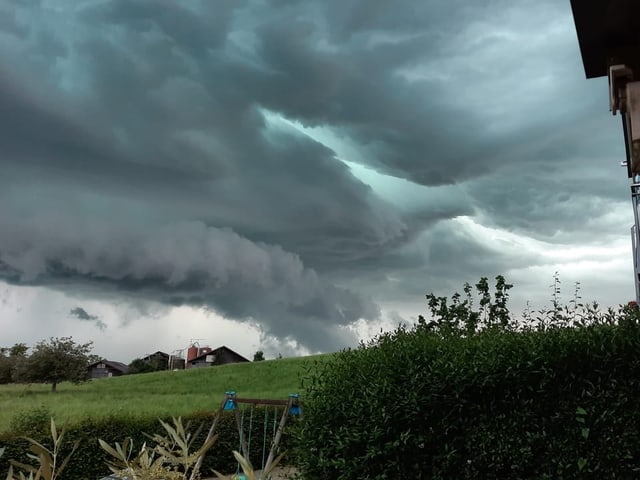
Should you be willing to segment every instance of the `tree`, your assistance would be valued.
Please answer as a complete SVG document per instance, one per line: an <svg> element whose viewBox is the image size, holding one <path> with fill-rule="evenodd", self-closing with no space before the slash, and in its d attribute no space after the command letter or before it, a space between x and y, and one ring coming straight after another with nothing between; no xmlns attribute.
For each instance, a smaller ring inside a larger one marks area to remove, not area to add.
<svg viewBox="0 0 640 480"><path fill-rule="evenodd" d="M6 384L11 382L12 378L13 363L10 358L10 357L6 355L4 351L0 352L0 384Z"/></svg>
<svg viewBox="0 0 640 480"><path fill-rule="evenodd" d="M152 371L160 371L167 370L168 368L168 362L165 358L161 357L151 357L151 358L144 360L147 364L151 366Z"/></svg>
<svg viewBox="0 0 640 480"><path fill-rule="evenodd" d="M253 359L254 363L256 361L261 361L265 360L264 354L263 351L259 350L255 352Z"/></svg>
<svg viewBox="0 0 640 480"><path fill-rule="evenodd" d="M12 347L8 349L8 352L10 357L22 357L26 356L28 349L27 345L24 343L17 343L12 346Z"/></svg>
<svg viewBox="0 0 640 480"><path fill-rule="evenodd" d="M5 384L10 383L14 380L14 375L17 363L26 356L28 348L25 343L16 343L13 347L7 348L4 347L0 348L0 384Z"/></svg>
<svg viewBox="0 0 640 480"><path fill-rule="evenodd" d="M87 364L90 365L100 362L104 360L105 360L104 357L101 356L96 354L91 354L87 355Z"/></svg>
<svg viewBox="0 0 640 480"><path fill-rule="evenodd" d="M152 357L146 359L136 358L128 365L129 367L128 374L150 373L151 372L167 370L168 368L167 362L161 357Z"/></svg>
<svg viewBox="0 0 640 480"><path fill-rule="evenodd" d="M52 387L52 392L56 392L57 384L63 381L78 383L87 380L88 355L92 348L92 341L85 344L78 344L70 337L53 337L48 341L40 341L33 349L33 353L19 362L16 367L16 379L23 383L35 382L40 383L50 383Z"/></svg>
<svg viewBox="0 0 640 480"><path fill-rule="evenodd" d="M140 358L135 358L128 366L129 368L127 373L130 374L149 373L155 371L154 367L148 362L146 362Z"/></svg>

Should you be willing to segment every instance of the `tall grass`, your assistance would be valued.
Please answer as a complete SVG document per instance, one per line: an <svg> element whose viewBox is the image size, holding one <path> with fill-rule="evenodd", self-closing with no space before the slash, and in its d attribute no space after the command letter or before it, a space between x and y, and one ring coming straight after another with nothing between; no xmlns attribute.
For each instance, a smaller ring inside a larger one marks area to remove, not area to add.
<svg viewBox="0 0 640 480"><path fill-rule="evenodd" d="M59 384L57 393L52 393L49 385L0 385L0 432L8 430L13 420L37 409L47 409L58 423L76 423L87 417L103 417L116 415L149 416L173 416L184 415L198 411L214 411L218 406L227 390L237 390L238 396L257 398L287 398L288 394L299 391L306 366L313 361L328 359L332 355L321 355L312 357L292 358L176 371L158 372L93 380L79 385L65 383Z"/></svg>

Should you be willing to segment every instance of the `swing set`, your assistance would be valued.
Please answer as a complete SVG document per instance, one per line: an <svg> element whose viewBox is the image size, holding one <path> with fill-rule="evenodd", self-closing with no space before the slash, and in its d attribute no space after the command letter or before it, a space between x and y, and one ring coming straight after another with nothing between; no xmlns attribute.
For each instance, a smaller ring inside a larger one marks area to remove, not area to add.
<svg viewBox="0 0 640 480"><path fill-rule="evenodd" d="M259 421L254 414L257 406L264 406L264 416L261 471L260 480L267 480L262 478L263 472L268 472L273 464L283 431L290 415L302 415L299 394L290 394L288 399L258 399L237 397L236 391L227 391L217 411L206 438L205 443L209 441L214 436L220 420L225 411L233 412L237 429L239 434L239 446L245 459L249 459L254 421ZM197 460L189 480L194 480L201 467L203 459L202 454ZM269 435L271 438L271 445L267 455L266 446ZM282 413L278 422L278 411L281 407ZM248 421L247 433L245 435L245 425ZM269 413L271 405L273 409L273 415ZM246 413L249 409L248 420Z"/></svg>

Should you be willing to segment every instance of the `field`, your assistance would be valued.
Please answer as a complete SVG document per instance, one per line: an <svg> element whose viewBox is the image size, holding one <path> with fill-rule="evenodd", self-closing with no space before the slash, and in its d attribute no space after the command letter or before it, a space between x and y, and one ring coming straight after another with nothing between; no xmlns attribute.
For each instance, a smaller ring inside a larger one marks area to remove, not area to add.
<svg viewBox="0 0 640 480"><path fill-rule="evenodd" d="M117 415L169 415L176 416L198 411L213 411L218 407L226 391L235 390L241 397L266 398L287 398L289 393L301 393L301 380L307 366L329 358L329 354L309 357L283 359L170 372L160 372L94 380L78 385L63 383L59 385L57 393L51 393L49 385L0 385L0 432L7 430L15 417L34 409L44 407L48 409L58 422L74 423L86 417Z"/></svg>

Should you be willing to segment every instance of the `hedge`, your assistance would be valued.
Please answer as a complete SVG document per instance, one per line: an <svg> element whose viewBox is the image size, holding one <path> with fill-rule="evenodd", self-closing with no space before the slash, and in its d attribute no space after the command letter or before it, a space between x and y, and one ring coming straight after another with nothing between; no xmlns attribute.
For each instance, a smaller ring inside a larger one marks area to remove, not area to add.
<svg viewBox="0 0 640 480"><path fill-rule="evenodd" d="M318 364L306 377L305 417L296 434L297 460L305 479L389 479L412 478L447 479L625 479L640 478L640 327L636 315L623 314L614 321L522 331L515 328L485 328L474 333L450 335L426 327L424 323L411 329L399 328L355 349L342 352L330 363Z"/></svg>
<svg viewBox="0 0 640 480"><path fill-rule="evenodd" d="M63 475L64 478L76 480L94 480L105 476L110 472L104 463L109 457L98 445L98 438L112 445L116 442L122 443L126 437L131 437L137 450L150 439L144 434L165 433L156 417L113 416L95 419L86 419L78 424L69 426L65 431L69 446L78 439L80 443ZM20 423L24 429L19 432L8 432L0 435L0 446L7 448L0 462L0 478L4 478L8 469L8 459L27 461L28 442L20 437L26 434L46 445L50 445L50 439L48 435L48 416L43 420L43 412L35 411ZM234 417L231 412L225 412L217 426L218 440L205 456L201 470L203 477L210 476L212 468L224 472L234 472L238 466L231 451L239 449L239 437ZM252 463L256 466L262 465L263 447L263 439L265 435L265 408L258 406L254 410L251 432L250 454ZM203 443L214 416L211 412L201 412L183 417L183 423L190 422L192 432L202 425L199 437L194 444L196 448ZM274 414L273 407L269 407L267 411L266 456L270 448L273 429L272 423ZM249 429L250 411L246 410L244 421L245 433ZM283 435L281 442L281 450L286 449L289 435ZM281 409L277 414L280 421Z"/></svg>

